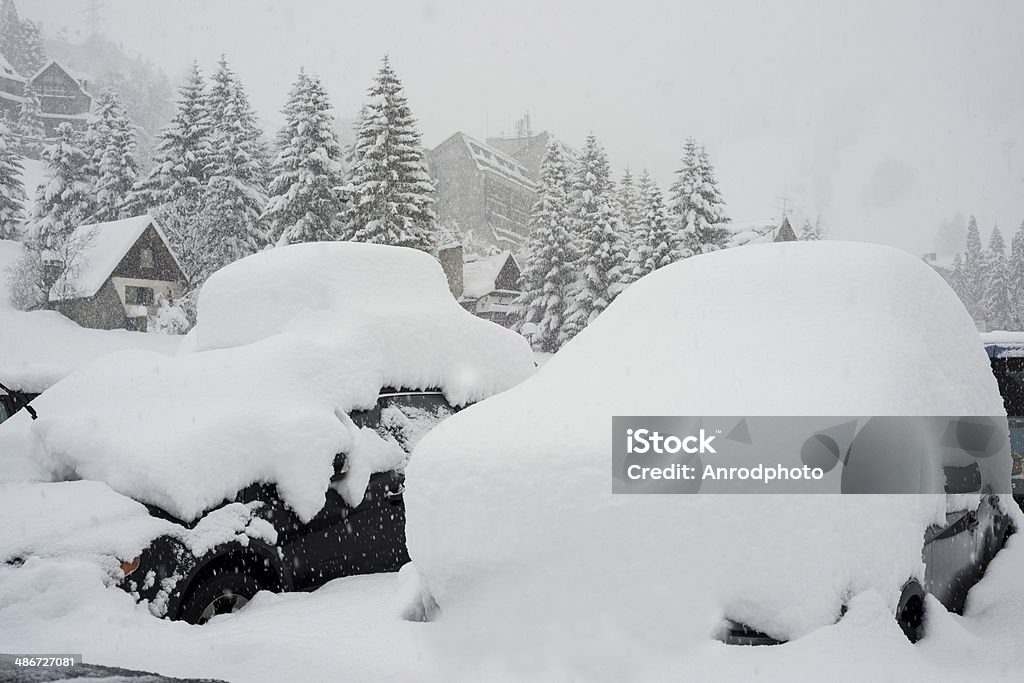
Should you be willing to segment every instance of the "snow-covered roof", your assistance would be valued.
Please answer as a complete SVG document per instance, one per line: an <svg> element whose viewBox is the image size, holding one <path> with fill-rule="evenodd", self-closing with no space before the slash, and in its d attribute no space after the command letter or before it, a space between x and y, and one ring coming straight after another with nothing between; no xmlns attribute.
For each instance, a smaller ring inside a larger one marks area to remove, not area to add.
<svg viewBox="0 0 1024 683"><path fill-rule="evenodd" d="M530 177L529 172L523 164L513 157L504 153L499 150L458 131L452 138L457 139L465 146L479 170L493 172L532 191L536 190L536 185Z"/></svg>
<svg viewBox="0 0 1024 683"><path fill-rule="evenodd" d="M23 83L26 79L17 72L3 54L0 52L0 76L5 78Z"/></svg>
<svg viewBox="0 0 1024 683"><path fill-rule="evenodd" d="M518 268L514 255L507 250L498 254L465 262L463 268L463 280L464 284L463 299L478 299L496 290L496 279L508 260L511 259Z"/></svg>
<svg viewBox="0 0 1024 683"><path fill-rule="evenodd" d="M87 298L95 295L127 253L149 227L153 227L182 272L184 272L162 230L154 219L147 214L120 220L80 226L73 232L71 240L83 245L77 266L57 280L50 292L50 301L66 299Z"/></svg>
<svg viewBox="0 0 1024 683"><path fill-rule="evenodd" d="M83 328L55 311L40 311L24 312L13 308L9 302L8 280L7 274L24 254L22 243L0 239L0 382L13 388L33 393L42 392L61 379L98 358L111 353L128 349L143 349L168 355L175 352L182 337L116 330L103 330Z"/></svg>
<svg viewBox="0 0 1024 683"><path fill-rule="evenodd" d="M440 263L427 252L365 243L323 242L276 248L244 258L214 273L203 286L198 301L198 322L173 358L140 351L109 355L57 383L35 401L38 412L48 415L43 428L18 414L0 425L0 453L18 455L0 462L0 482L11 469L37 471L39 479L62 479L71 469L82 478L105 482L118 492L158 506L188 522L254 481L275 482L284 500L305 520L322 508L335 454L358 449L363 437L346 413L374 405L382 386L441 390L453 406L478 401L515 385L534 372L532 353L522 336L466 312L452 296Z"/></svg>

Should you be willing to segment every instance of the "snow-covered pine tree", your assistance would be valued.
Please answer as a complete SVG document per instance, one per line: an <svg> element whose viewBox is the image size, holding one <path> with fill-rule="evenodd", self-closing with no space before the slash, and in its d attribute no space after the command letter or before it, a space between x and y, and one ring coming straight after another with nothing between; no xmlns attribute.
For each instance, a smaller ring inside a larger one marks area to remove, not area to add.
<svg viewBox="0 0 1024 683"><path fill-rule="evenodd" d="M954 258L951 272L948 279L948 283L953 291L957 294L963 304L967 307L967 300L969 296L963 263L962 255L958 253Z"/></svg>
<svg viewBox="0 0 1024 683"><path fill-rule="evenodd" d="M570 189L570 223L573 227L578 258L576 265L578 276L562 330L563 343L574 336L597 317L625 287L628 279L623 271L628 254L615 198L609 176L609 164L606 154L592 133L586 140Z"/></svg>
<svg viewBox="0 0 1024 683"><path fill-rule="evenodd" d="M1008 283L1013 314L1014 330L1024 330L1024 221L1012 237L1010 255L1008 265Z"/></svg>
<svg viewBox="0 0 1024 683"><path fill-rule="evenodd" d="M641 206L642 196L638 193L638 189L634 183L631 169L627 166L619 183L617 194L618 203L623 226L627 231L631 232L642 222L643 214Z"/></svg>
<svg viewBox="0 0 1024 683"><path fill-rule="evenodd" d="M266 170L264 162L267 156L253 110L241 83L222 55L213 77L208 100L209 111L214 112L211 133L211 154L208 168L209 178L204 198L203 222L205 226L209 260L208 273L263 248L268 242L259 220L267 201L265 190Z"/></svg>
<svg viewBox="0 0 1024 683"><path fill-rule="evenodd" d="M698 144L694 138L688 138L684 146L684 154L681 167L676 174L676 179L671 188L669 204L669 214L674 225L684 236L687 247L694 253L703 253L722 248L728 237L728 231L718 225L729 221L709 156L703 146Z"/></svg>
<svg viewBox="0 0 1024 683"><path fill-rule="evenodd" d="M984 290L984 306L985 316L988 328L994 330L1005 330L1011 327L1013 313L1010 299L1005 244L1000 230L996 225L991 235L985 257Z"/></svg>
<svg viewBox="0 0 1024 683"><path fill-rule="evenodd" d="M93 196L94 178L90 176L90 166L88 157L80 147L71 124L63 123L57 128L55 141L42 151L46 178L37 190L33 217L30 225L33 239L37 241L42 249L58 249L77 227L86 223L95 212L95 204Z"/></svg>
<svg viewBox="0 0 1024 683"><path fill-rule="evenodd" d="M15 239L18 235L18 226L24 219L24 207L26 196L21 176L23 169L20 156L15 149L13 134L7 126L0 122L0 239Z"/></svg>
<svg viewBox="0 0 1024 683"><path fill-rule="evenodd" d="M965 297L964 302L972 316L977 319L984 314L984 306L983 302L984 292L984 255L981 244L979 229L975 218L972 214L968 221L966 244L963 269Z"/></svg>
<svg viewBox="0 0 1024 683"><path fill-rule="evenodd" d="M274 177L270 185L270 197L263 217L271 239L279 245L337 239L339 214L343 207L340 189L344 182L343 165L343 151L337 139L331 105L319 79L300 72L284 110L285 124L277 136L278 152L273 168Z"/></svg>
<svg viewBox="0 0 1024 683"><path fill-rule="evenodd" d="M0 54L4 55L16 71L25 78L31 77L46 64L47 59L45 49L39 28L29 20L20 18L14 0L0 0Z"/></svg>
<svg viewBox="0 0 1024 683"><path fill-rule="evenodd" d="M427 251L434 249L435 215L432 208L433 185L422 158L421 137L399 81L386 55L363 110L347 183L350 193L345 232L351 240L411 247Z"/></svg>
<svg viewBox="0 0 1024 683"><path fill-rule="evenodd" d="M520 317L517 330L528 322L537 327L531 341L537 351L556 352L562 343L561 333L576 276L571 236L566 224L569 170L560 145L552 140L541 163L538 196L531 212L531 230L527 243L522 292L515 302L517 312Z"/></svg>
<svg viewBox="0 0 1024 683"><path fill-rule="evenodd" d="M805 219L800 233L799 238L802 241L818 241L823 239L823 232L821 226L820 216L813 224L809 219Z"/></svg>
<svg viewBox="0 0 1024 683"><path fill-rule="evenodd" d="M42 148L42 141L45 136L45 128L41 114L41 103L37 94L30 84L26 82L23 92L23 100L20 106L16 129L23 139L21 147L25 153L34 157Z"/></svg>
<svg viewBox="0 0 1024 683"><path fill-rule="evenodd" d="M84 150L90 159L92 173L96 178L95 191L96 210L89 222L102 222L115 220L129 216L126 210L130 194L138 176L138 165L135 157L136 137L134 126L127 114L116 91L108 90L101 93L93 116L90 120L85 135Z"/></svg>
<svg viewBox="0 0 1024 683"><path fill-rule="evenodd" d="M652 272L681 258L678 232L670 225L661 189L652 184L646 191L642 201L644 215L637 233L637 259L632 272L632 282Z"/></svg>
<svg viewBox="0 0 1024 683"><path fill-rule="evenodd" d="M210 162L211 150L210 134L211 121L207 105L204 80L198 64L194 62L189 76L179 90L176 113L169 124L161 130L153 167L144 179L136 183L129 202L133 213L143 213L173 202L187 196L193 202L197 201L209 180L207 167Z"/></svg>

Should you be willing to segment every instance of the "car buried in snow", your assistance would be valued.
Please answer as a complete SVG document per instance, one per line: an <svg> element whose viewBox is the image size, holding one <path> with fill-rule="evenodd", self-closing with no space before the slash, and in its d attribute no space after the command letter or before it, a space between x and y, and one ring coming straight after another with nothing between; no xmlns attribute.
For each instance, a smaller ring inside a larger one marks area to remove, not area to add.
<svg viewBox="0 0 1024 683"><path fill-rule="evenodd" d="M407 472L408 542L422 603L445 614L446 628L482 629L508 619L534 624L538 640L551 633L599 633L596 643L614 642L616 627L624 638L659 640L669 633L678 647L715 637L733 645L789 642L838 623L854 600L869 592L895 616L889 627L915 641L923 637L928 609L962 612L970 590L1024 518L1010 498L1010 453L1005 409L971 318L947 284L931 268L904 252L878 245L832 242L750 245L698 256L659 269L633 284L526 382L446 421L419 443ZM831 460L821 481L646 481L621 491L629 465L627 425L686 424L680 436L718 425L714 453L661 455L658 466L701 462L706 465L806 467L827 449ZM784 428L787 423L824 424L806 432ZM591 638L571 643L586 652Z"/></svg>
<svg viewBox="0 0 1024 683"><path fill-rule="evenodd" d="M83 505L104 520L119 519L119 510L131 510L138 532L117 540L111 522L97 523L97 543L87 547L120 586L148 605L152 614L198 623L242 608L258 590L310 590L340 576L396 570L407 561L402 473L414 444L437 424L456 411L516 385L535 370L531 349L520 335L466 312L452 296L442 267L431 255L411 249L352 243L308 243L261 252L225 267L207 279L199 298L197 323L174 356L132 350L106 355L53 385L33 401L38 421L20 412L0 426L0 485L29 487L17 495L45 510L48 500L75 509L84 495L95 504ZM83 545L58 530L80 527L65 518L31 537L0 545L0 562L22 562L34 555L59 556Z"/></svg>

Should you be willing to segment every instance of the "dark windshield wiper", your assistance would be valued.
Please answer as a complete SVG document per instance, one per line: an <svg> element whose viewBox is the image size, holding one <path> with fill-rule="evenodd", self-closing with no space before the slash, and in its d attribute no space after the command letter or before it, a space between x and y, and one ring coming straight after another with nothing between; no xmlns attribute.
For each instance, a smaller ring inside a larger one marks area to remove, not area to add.
<svg viewBox="0 0 1024 683"><path fill-rule="evenodd" d="M15 399L15 403L21 405L16 405L16 410L23 407L31 417L32 421L38 419L38 415L33 407L29 405L29 400L23 392L11 389L0 383L0 389Z"/></svg>

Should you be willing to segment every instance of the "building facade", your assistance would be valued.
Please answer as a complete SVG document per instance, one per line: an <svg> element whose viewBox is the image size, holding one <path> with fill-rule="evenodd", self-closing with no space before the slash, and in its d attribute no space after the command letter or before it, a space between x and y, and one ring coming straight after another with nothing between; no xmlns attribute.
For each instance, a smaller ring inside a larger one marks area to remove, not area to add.
<svg viewBox="0 0 1024 683"><path fill-rule="evenodd" d="M456 227L463 234L472 232L474 237L481 242L498 248L515 251L523 245L529 233L529 215L536 196L536 182L524 165L501 151L459 132L453 135L425 155L430 173L435 182L435 210L441 223Z"/></svg>
<svg viewBox="0 0 1024 683"><path fill-rule="evenodd" d="M33 75L26 77L18 74L0 54L0 116L5 116L12 121L17 121L23 103L26 87L31 87L40 100L40 116L44 125L46 138L52 138L59 124L67 122L78 128L85 127L91 108L92 98L87 89L87 81L77 77L56 61L52 61Z"/></svg>
<svg viewBox="0 0 1024 683"><path fill-rule="evenodd" d="M80 246L73 262L56 281L50 291L50 306L84 327L100 329L126 329L147 332L150 318L156 314L161 298L173 302L183 294L187 278L157 222L147 215L112 222L81 226L73 233L71 241Z"/></svg>

